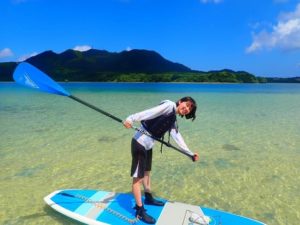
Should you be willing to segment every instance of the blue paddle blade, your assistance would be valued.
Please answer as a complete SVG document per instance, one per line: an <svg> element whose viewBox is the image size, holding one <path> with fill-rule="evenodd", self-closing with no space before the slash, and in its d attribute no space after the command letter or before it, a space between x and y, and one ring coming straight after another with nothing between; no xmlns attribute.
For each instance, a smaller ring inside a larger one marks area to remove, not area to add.
<svg viewBox="0 0 300 225"><path fill-rule="evenodd" d="M70 94L65 90L57 83L53 80L47 75L46 74L30 64L25 62L21 62L16 68L13 75L13 79L18 83L25 86L37 89L44 92L66 96L70 96Z"/></svg>

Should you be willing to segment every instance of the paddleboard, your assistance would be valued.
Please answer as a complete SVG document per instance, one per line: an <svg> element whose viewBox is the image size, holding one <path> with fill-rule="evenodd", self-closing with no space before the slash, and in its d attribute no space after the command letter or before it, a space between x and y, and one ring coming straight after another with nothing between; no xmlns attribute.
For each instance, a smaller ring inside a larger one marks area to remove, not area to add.
<svg viewBox="0 0 300 225"><path fill-rule="evenodd" d="M44 198L44 201L56 211L70 218L86 224L97 225L127 225L132 224L141 225L145 225L145 223L136 219L134 210L135 202L132 193L120 193L98 190L66 189L68 190L59 190L55 191ZM156 225L197 225L201 224L206 225L265 225L265 224L256 220L222 211L178 202L174 202L163 199L159 199L165 202L164 207L145 205L148 213L156 219Z"/></svg>

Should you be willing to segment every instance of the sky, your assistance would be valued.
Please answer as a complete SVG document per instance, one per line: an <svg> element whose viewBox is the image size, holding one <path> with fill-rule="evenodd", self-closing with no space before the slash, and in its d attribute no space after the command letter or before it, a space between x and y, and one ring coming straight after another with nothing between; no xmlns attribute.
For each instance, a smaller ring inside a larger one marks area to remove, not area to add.
<svg viewBox="0 0 300 225"><path fill-rule="evenodd" d="M291 77L300 76L300 0L138 0L0 0L0 62L19 62L48 50L58 53L71 49L85 51L91 48L113 52L129 51L133 49L143 49L155 51L170 61L180 63L194 70L205 71L227 69L238 71L246 71L256 76L271 77Z"/></svg>

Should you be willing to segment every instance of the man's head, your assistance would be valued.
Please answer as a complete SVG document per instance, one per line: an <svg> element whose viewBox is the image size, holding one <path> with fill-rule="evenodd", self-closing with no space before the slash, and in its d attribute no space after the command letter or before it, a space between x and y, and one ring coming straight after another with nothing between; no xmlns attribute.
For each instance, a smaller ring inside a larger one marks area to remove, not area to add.
<svg viewBox="0 0 300 225"><path fill-rule="evenodd" d="M178 113L181 117L185 116L186 119L190 119L194 120L196 118L196 114L197 106L196 102L192 97L186 96L188 97L184 97L177 101L176 104L177 108L176 109L176 113Z"/></svg>

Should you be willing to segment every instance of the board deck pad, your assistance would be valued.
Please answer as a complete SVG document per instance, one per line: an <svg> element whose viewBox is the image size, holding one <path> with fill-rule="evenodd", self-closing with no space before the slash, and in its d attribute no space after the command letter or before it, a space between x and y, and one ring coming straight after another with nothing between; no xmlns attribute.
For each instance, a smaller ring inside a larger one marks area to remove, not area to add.
<svg viewBox="0 0 300 225"><path fill-rule="evenodd" d="M176 202L167 202L164 207L160 217L156 224L159 225L167 225L165 224L180 225L185 224L187 225L191 223L189 219L191 215L191 213L195 213L199 215L200 216L204 216L204 214L201 209L200 207L182 203Z"/></svg>
<svg viewBox="0 0 300 225"><path fill-rule="evenodd" d="M97 225L128 225L132 224L139 225L145 225L146 223L136 220L134 207L135 205L135 200L131 193L118 193L99 190L68 189L55 191L44 198L45 202L55 210L70 218L86 224ZM206 208L200 208L200 206L196 206L183 203L167 201L163 199L159 199L166 203L163 207L149 205L145 205L148 214L154 217L157 225L196 225L196 223L191 222L189 219L191 214L195 213L201 216L205 215L211 218L209 225L265 225L265 224L255 220L241 216L235 215L227 212Z"/></svg>

